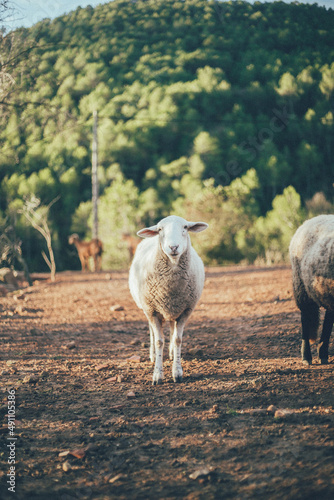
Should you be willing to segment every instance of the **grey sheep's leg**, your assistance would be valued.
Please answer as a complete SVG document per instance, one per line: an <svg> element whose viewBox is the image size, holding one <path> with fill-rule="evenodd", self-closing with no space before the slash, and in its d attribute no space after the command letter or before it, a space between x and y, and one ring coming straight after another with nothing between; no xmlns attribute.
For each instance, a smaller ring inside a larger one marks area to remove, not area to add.
<svg viewBox="0 0 334 500"><path fill-rule="evenodd" d="M310 340L316 340L319 323L319 307L315 302L311 302L301 308L302 337L302 345L301 350L302 360L304 364L308 365L312 364L312 356L310 346Z"/></svg>
<svg viewBox="0 0 334 500"><path fill-rule="evenodd" d="M323 326L321 337L319 341L318 348L318 357L321 364L328 364L328 347L334 321L334 311L330 311L326 310Z"/></svg>

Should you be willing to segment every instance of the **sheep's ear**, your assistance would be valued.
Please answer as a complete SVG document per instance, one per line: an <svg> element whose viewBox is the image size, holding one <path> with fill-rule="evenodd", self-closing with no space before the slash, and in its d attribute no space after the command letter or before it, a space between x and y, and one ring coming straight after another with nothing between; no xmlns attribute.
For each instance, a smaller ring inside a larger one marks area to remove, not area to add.
<svg viewBox="0 0 334 500"><path fill-rule="evenodd" d="M209 227L207 223L203 222L188 222L188 231L195 232L199 232L203 231Z"/></svg>
<svg viewBox="0 0 334 500"><path fill-rule="evenodd" d="M150 227L142 229L141 230L137 232L137 235L143 238L149 238L157 235L158 234L158 230L157 225L155 225Z"/></svg>

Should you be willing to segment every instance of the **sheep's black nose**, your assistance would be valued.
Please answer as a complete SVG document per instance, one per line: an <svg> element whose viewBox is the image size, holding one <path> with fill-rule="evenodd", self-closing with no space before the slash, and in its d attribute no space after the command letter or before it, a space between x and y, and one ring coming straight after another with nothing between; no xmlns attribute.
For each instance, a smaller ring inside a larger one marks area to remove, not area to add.
<svg viewBox="0 0 334 500"><path fill-rule="evenodd" d="M172 253L176 253L179 247L179 245L175 245L177 246L170 246L170 248L172 251Z"/></svg>

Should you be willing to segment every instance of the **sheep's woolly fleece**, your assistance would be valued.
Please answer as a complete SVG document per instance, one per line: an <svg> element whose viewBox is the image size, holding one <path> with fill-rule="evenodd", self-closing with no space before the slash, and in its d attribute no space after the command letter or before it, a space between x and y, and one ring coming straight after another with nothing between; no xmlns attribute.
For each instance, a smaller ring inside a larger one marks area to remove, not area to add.
<svg viewBox="0 0 334 500"><path fill-rule="evenodd" d="M332 311L334 310L334 215L321 215L306 221L296 232L290 243L290 256L292 267L294 293L297 305L300 308L313 301L318 305Z"/></svg>

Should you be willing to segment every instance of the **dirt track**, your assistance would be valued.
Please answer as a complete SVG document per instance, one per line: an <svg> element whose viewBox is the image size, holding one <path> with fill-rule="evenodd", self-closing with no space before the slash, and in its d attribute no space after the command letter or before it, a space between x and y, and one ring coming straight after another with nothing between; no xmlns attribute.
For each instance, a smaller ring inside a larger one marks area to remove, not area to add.
<svg viewBox="0 0 334 500"><path fill-rule="evenodd" d="M334 498L334 478L333 339L330 345L329 365L321 366L316 363L305 369L300 360L299 313L292 298L290 269L286 268L209 268L202 298L185 331L183 350L184 383L174 384L171 377L171 366L165 346L165 383L161 386L152 387L152 366L149 360L149 340L147 322L129 296L126 272L92 274L60 273L53 285L41 276L34 286L0 298L1 365L1 447L0 498L51 500L90 499L255 499L325 500ZM7 491L8 449L7 401L9 387L15 387L16 415L15 442L16 494ZM271 404L282 411L276 415L267 409Z"/></svg>

